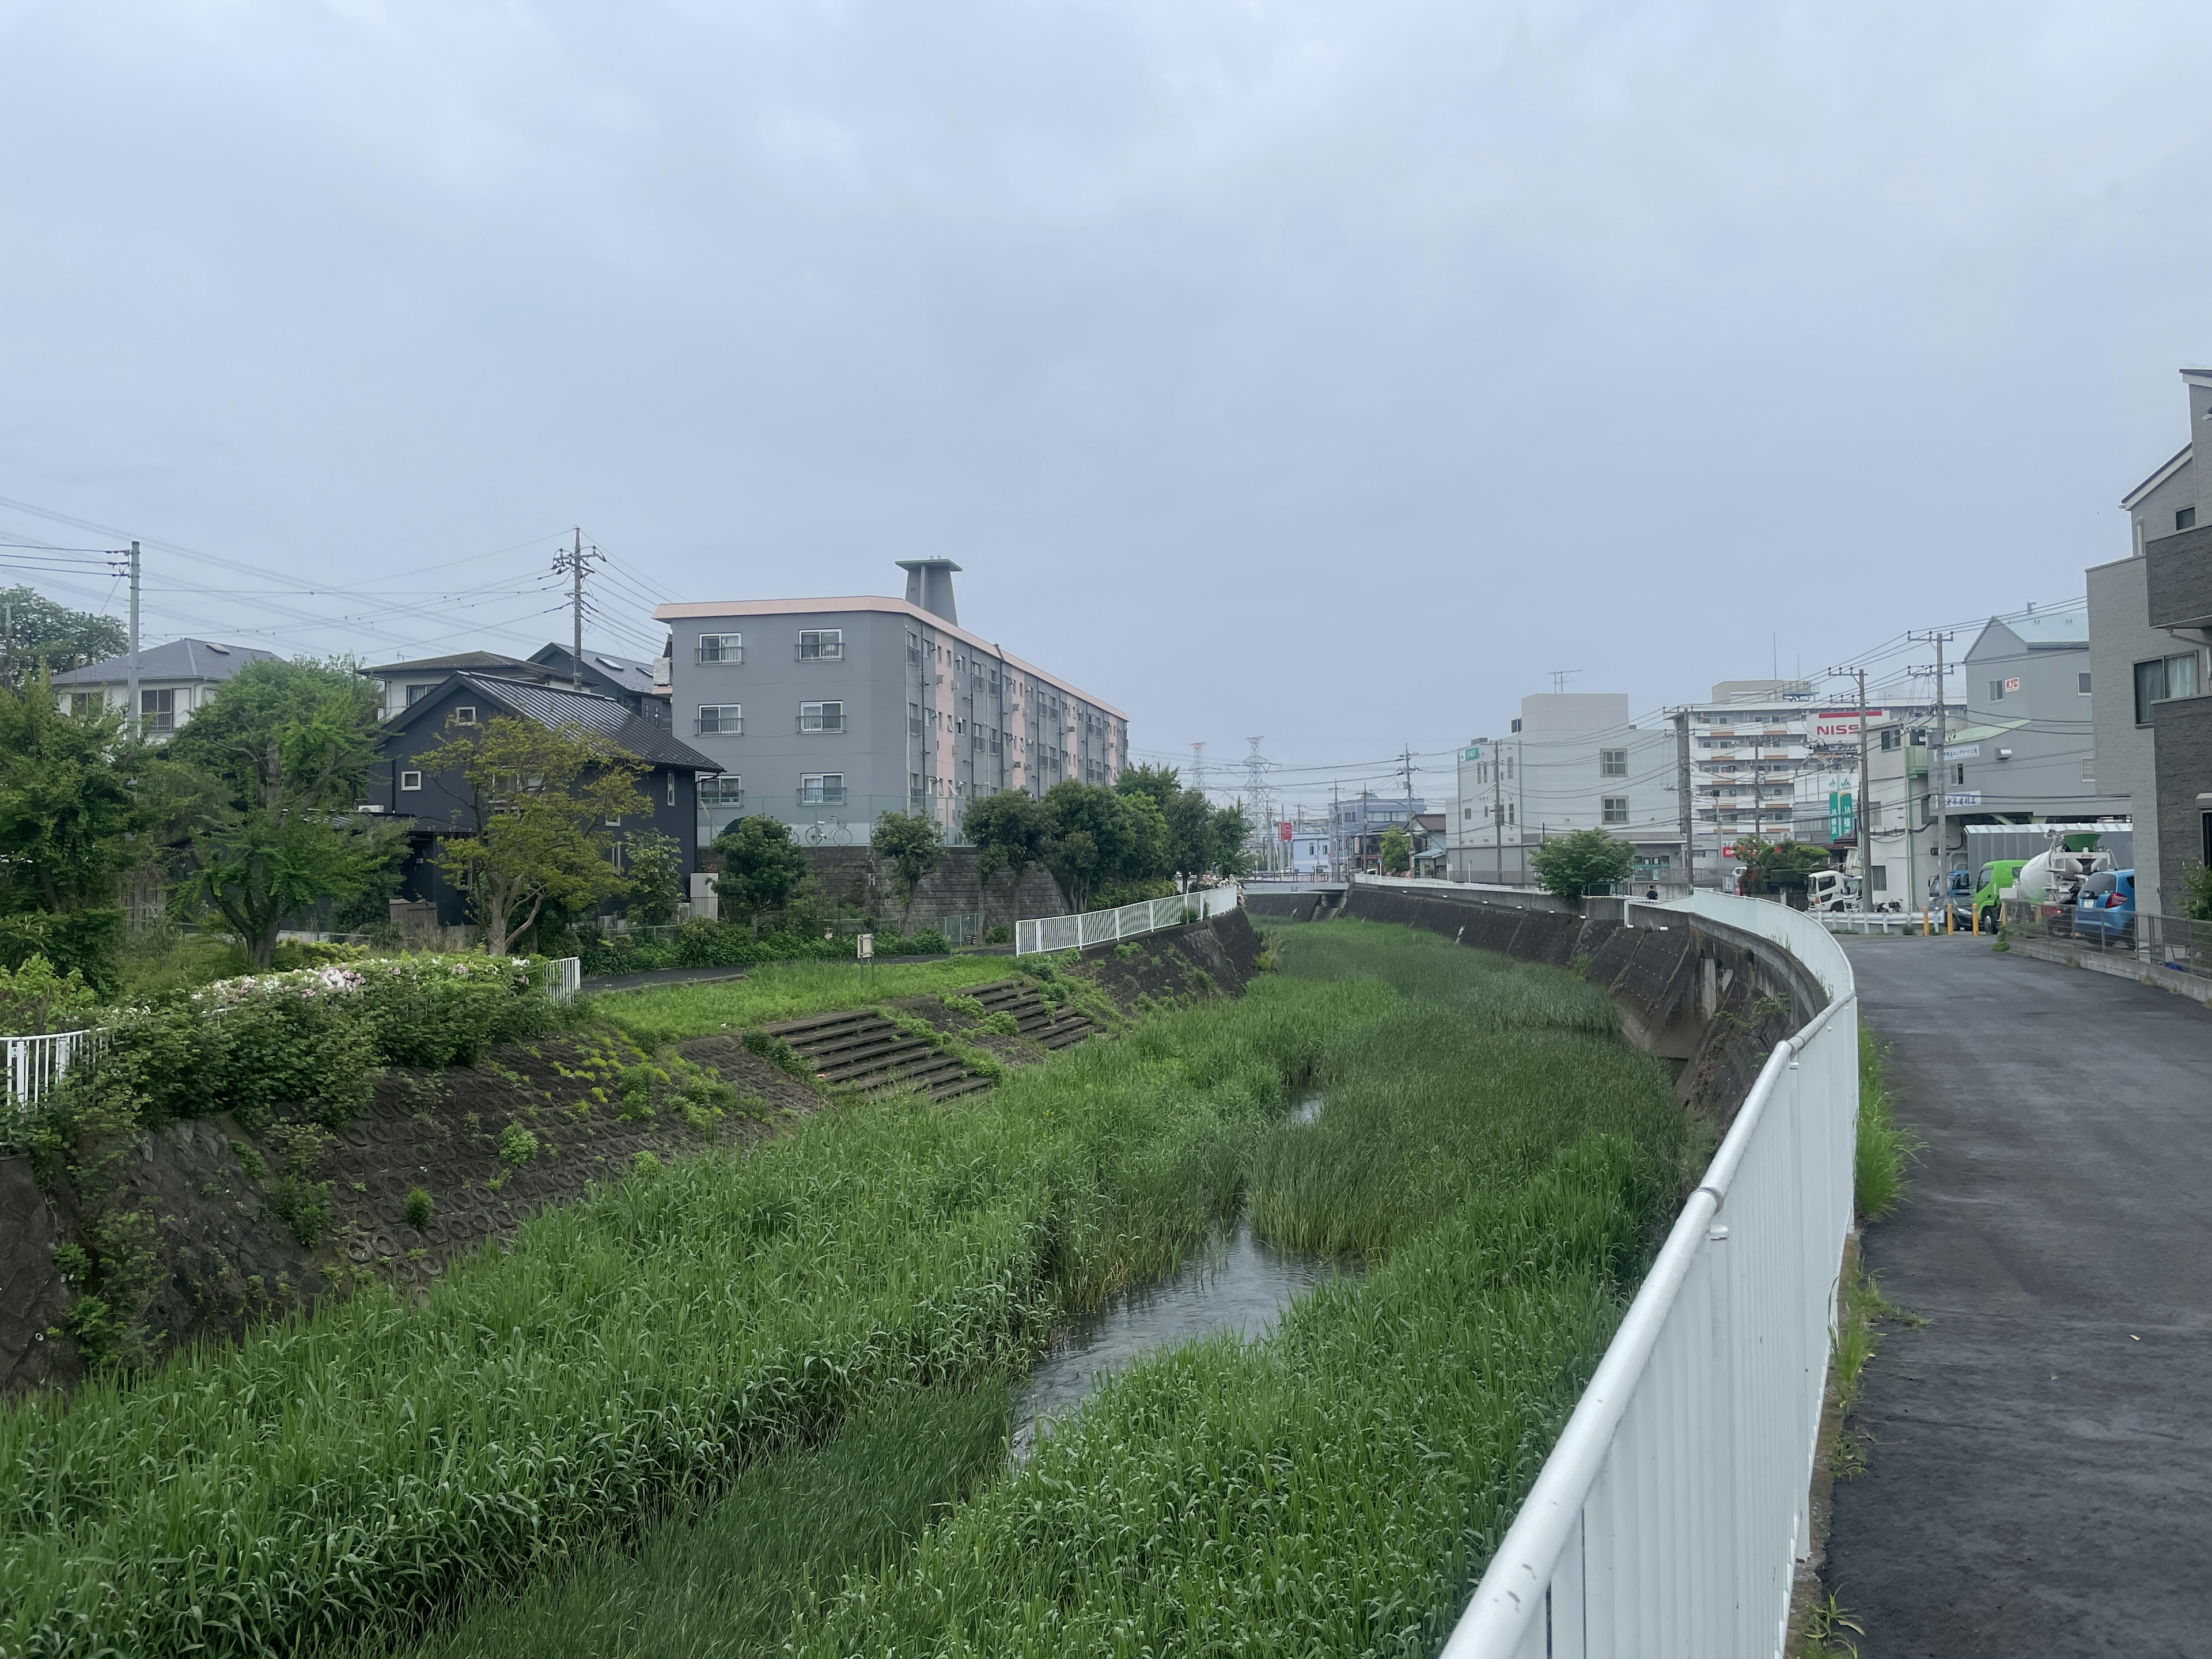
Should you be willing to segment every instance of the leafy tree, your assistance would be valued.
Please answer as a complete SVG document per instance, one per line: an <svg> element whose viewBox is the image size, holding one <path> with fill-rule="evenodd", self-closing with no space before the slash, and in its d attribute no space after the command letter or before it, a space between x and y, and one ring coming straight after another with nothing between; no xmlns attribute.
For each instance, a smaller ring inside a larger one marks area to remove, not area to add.
<svg viewBox="0 0 2212 1659"><path fill-rule="evenodd" d="M1403 875L1409 871L1411 864L1411 839L1403 828L1393 826L1386 830L1381 839L1380 857L1382 869L1389 874Z"/></svg>
<svg viewBox="0 0 2212 1659"><path fill-rule="evenodd" d="M2191 920L2212 923L2212 867L2200 862L2189 865L2184 872L2185 896L2182 906L2183 914Z"/></svg>
<svg viewBox="0 0 2212 1659"><path fill-rule="evenodd" d="M1168 828L1168 844L1161 872L1193 879L1211 875L1234 877L1248 872L1252 859L1247 844L1250 829L1240 806L1213 808L1200 790L1181 788L1177 769L1164 765L1146 765L1130 769L1115 784L1115 792L1129 801L1148 800L1158 806Z"/></svg>
<svg viewBox="0 0 2212 1659"><path fill-rule="evenodd" d="M210 784L190 830L191 861L196 889L236 931L256 967L268 966L277 932L287 918L327 898L343 899L382 881L404 853L403 831L354 815L375 750L376 696L371 685L344 664L267 659L247 664L168 742L164 763L198 771Z"/></svg>
<svg viewBox="0 0 2212 1659"><path fill-rule="evenodd" d="M128 635L123 625L113 619L70 609L45 598L30 586L18 586L0 591L0 605L7 607L8 619L3 659L0 659L0 678L10 688L26 688L43 672L59 673L128 651Z"/></svg>
<svg viewBox="0 0 2212 1659"><path fill-rule="evenodd" d="M761 914L784 907L809 871L802 850L793 842L788 827L779 819L764 814L738 819L722 831L713 845L724 866L715 883L720 905L750 920L756 938Z"/></svg>
<svg viewBox="0 0 2212 1659"><path fill-rule="evenodd" d="M876 855L889 861L901 885L903 906L902 922L910 914L915 891L921 879L939 864L944 849L938 825L926 815L885 811L876 821L871 830L870 845Z"/></svg>
<svg viewBox="0 0 2212 1659"><path fill-rule="evenodd" d="M1198 793L1181 789L1179 769L1169 765L1147 763L1128 769L1115 781L1115 792L1125 797L1143 796L1149 798L1166 814L1171 804L1180 794Z"/></svg>
<svg viewBox="0 0 2212 1659"><path fill-rule="evenodd" d="M42 955L33 955L13 972L0 967L0 1032L13 1035L44 1035L51 1032L81 1029L88 1024L100 1000L76 969L58 974Z"/></svg>
<svg viewBox="0 0 2212 1659"><path fill-rule="evenodd" d="M457 771L470 790L475 831L443 839L433 860L449 881L467 891L470 911L484 928L487 950L501 955L530 931L549 904L579 912L630 888L614 865L614 836L606 821L650 810L637 780L645 767L603 736L575 726L552 727L525 717L500 714L475 729L462 729L421 758L425 772Z"/></svg>
<svg viewBox="0 0 2212 1659"><path fill-rule="evenodd" d="M649 831L630 837L625 848L629 889L627 913L633 921L647 926L663 926L673 921L684 896L685 883L679 844L673 836Z"/></svg>
<svg viewBox="0 0 2212 1659"><path fill-rule="evenodd" d="M117 879L132 860L142 817L133 786L145 751L122 738L120 714L100 711L76 716L60 712L44 667L21 687L0 686L0 961L14 967L41 954L63 972L76 971L100 988L113 988L113 962L124 918L115 902Z"/></svg>
<svg viewBox="0 0 2212 1659"><path fill-rule="evenodd" d="M986 884L1002 868L1013 872L1017 920L1019 916L1021 878L1031 865L1043 863L1048 830L1041 803L1025 790L1006 789L993 794L970 798L963 817L962 830L968 841L980 848L979 874Z"/></svg>
<svg viewBox="0 0 2212 1659"><path fill-rule="evenodd" d="M1746 865L1739 890L1747 895L1765 895L1805 890L1809 872L1830 867L1833 859L1826 848L1785 838L1771 841L1753 835L1737 837L1735 855Z"/></svg>
<svg viewBox="0 0 2212 1659"><path fill-rule="evenodd" d="M1252 829L1240 803L1213 811L1211 818L1212 839L1212 861L1205 872L1224 878L1237 878L1250 873L1254 861L1251 842Z"/></svg>
<svg viewBox="0 0 2212 1659"><path fill-rule="evenodd" d="M1545 889L1579 910L1584 896L1591 888L1610 884L1626 877L1634 866L1634 851L1630 844L1595 828L1577 830L1544 841L1530 860L1538 880Z"/></svg>
<svg viewBox="0 0 2212 1659"><path fill-rule="evenodd" d="M1071 780L1056 784L1042 797L1042 808L1046 824L1045 860L1076 911L1082 910L1095 887L1126 879L1133 849L1133 823L1123 798L1109 789Z"/></svg>

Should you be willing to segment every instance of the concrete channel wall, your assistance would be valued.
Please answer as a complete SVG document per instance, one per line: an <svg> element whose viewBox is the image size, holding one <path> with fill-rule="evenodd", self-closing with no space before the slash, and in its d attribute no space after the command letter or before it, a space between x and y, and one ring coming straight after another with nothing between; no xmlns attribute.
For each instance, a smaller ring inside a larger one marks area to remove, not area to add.
<svg viewBox="0 0 2212 1659"><path fill-rule="evenodd" d="M1635 902L1607 907L1627 914L1626 921L1552 908L1495 905L1438 888L1384 888L1362 882L1346 892L1343 914L1359 919L1410 926L1519 960L1572 969L1607 990L1620 1010L1624 1036L1645 1052L1684 1062L1676 1092L1685 1105L1727 1127L1777 1043L1801 1029L1826 1006L1828 996L1808 969L1775 943L1723 924Z"/></svg>

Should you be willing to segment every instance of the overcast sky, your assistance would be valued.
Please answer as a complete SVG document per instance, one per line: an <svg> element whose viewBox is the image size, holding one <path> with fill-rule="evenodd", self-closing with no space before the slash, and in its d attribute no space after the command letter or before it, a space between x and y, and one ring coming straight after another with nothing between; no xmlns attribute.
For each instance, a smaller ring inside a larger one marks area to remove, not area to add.
<svg viewBox="0 0 2212 1659"><path fill-rule="evenodd" d="M897 591L896 557L957 558L963 622L1129 712L1138 748L1239 757L1254 733L1281 760L1350 764L1498 728L1553 669L1652 709L1723 679L1821 668L1915 629L2079 594L2083 567L2127 551L2118 498L2187 438L2179 366L2212 358L2203 5L1534 3L1227 0L897 3L0 3L0 496L149 541L149 637L181 633L367 655L566 637L539 585L557 532L575 523L621 561L592 641L645 654L658 639L639 601ZM112 537L0 507L0 539L98 549ZM83 604L121 604L90 566L27 578Z"/></svg>

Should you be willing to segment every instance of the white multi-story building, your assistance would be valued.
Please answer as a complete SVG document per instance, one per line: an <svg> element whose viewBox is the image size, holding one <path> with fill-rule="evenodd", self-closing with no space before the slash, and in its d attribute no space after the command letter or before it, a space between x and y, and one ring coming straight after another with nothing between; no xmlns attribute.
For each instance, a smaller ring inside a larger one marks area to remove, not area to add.
<svg viewBox="0 0 2212 1659"><path fill-rule="evenodd" d="M1446 835L1447 868L1456 879L1523 884L1529 879L1528 852L1552 834L1598 828L1634 844L1639 877L1674 879L1680 861L1679 812L1676 805L1674 732L1671 726L1638 726L1632 721L1626 694L1553 693L1525 697L1507 735L1471 741L1459 754L1455 793Z"/></svg>

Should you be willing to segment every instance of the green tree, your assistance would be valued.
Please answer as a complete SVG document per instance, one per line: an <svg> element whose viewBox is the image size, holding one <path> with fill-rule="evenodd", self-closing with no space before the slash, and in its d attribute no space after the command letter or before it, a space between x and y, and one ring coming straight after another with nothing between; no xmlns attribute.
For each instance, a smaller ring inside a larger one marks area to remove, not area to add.
<svg viewBox="0 0 2212 1659"><path fill-rule="evenodd" d="M1146 763L1128 769L1115 781L1115 792L1125 797L1148 796L1166 815L1171 804L1180 794L1198 793L1182 790L1178 769L1169 765Z"/></svg>
<svg viewBox="0 0 2212 1659"><path fill-rule="evenodd" d="M530 931L548 906L580 913L629 889L629 884L614 865L615 833L607 821L651 810L638 781L644 765L599 734L574 726L551 727L526 717L500 714L477 728L462 728L421 758L424 772L457 771L469 789L475 833L443 838L433 860L450 881L467 892L470 912L484 929L487 951L502 955Z"/></svg>
<svg viewBox="0 0 2212 1659"><path fill-rule="evenodd" d="M1833 858L1826 848L1786 838L1773 840L1747 835L1736 838L1736 857L1746 865L1739 890L1747 896L1778 894L1790 890L1804 891L1809 872L1832 867Z"/></svg>
<svg viewBox="0 0 2212 1659"><path fill-rule="evenodd" d="M764 814L738 819L722 831L713 845L723 865L715 884L720 908L748 919L757 939L760 915L784 907L809 871L802 850L793 842L788 827L779 819Z"/></svg>
<svg viewBox="0 0 2212 1659"><path fill-rule="evenodd" d="M2185 896L2182 905L2183 914L2190 919L2203 922L2212 922L2212 867L2200 862L2188 866L2184 873Z"/></svg>
<svg viewBox="0 0 2212 1659"><path fill-rule="evenodd" d="M684 897L685 878L679 844L673 836L649 830L630 837L623 848L629 885L626 913L634 922L646 926L661 926L672 922Z"/></svg>
<svg viewBox="0 0 2212 1659"><path fill-rule="evenodd" d="M1132 821L1122 798L1109 789L1070 780L1054 785L1042 798L1042 807L1047 830L1044 859L1076 912L1082 912L1095 887L1121 879L1132 850Z"/></svg>
<svg viewBox="0 0 2212 1659"><path fill-rule="evenodd" d="M971 798L963 816L962 832L979 850L979 875L986 884L1001 869L1010 869L1014 878L1016 920L1020 919L1020 882L1028 867L1043 862L1048 829L1041 802L1024 790L1011 789Z"/></svg>
<svg viewBox="0 0 2212 1659"><path fill-rule="evenodd" d="M909 915L917 884L939 862L944 848L937 823L926 815L887 811L879 816L871 829L870 845L873 853L890 864L902 891L902 925Z"/></svg>
<svg viewBox="0 0 2212 1659"><path fill-rule="evenodd" d="M21 1036L43 1035L56 1031L79 1030L88 1024L100 999L75 969L58 974L42 955L33 955L13 972L0 967L0 1033Z"/></svg>
<svg viewBox="0 0 2212 1659"><path fill-rule="evenodd" d="M127 652L128 636L124 626L113 619L64 607L23 585L0 590L0 605L8 615L4 643L0 645L0 679L14 689L27 687L43 672L58 673Z"/></svg>
<svg viewBox="0 0 2212 1659"><path fill-rule="evenodd" d="M1380 859L1382 870L1389 874L1403 875L1409 871L1411 864L1411 839L1403 828L1394 825L1384 831L1381 839Z"/></svg>
<svg viewBox="0 0 2212 1659"><path fill-rule="evenodd" d="M1607 885L1626 878L1633 867L1635 853L1630 844L1595 828L1577 830L1544 841L1530 860L1539 882L1545 889L1579 910L1585 894L1594 888Z"/></svg>
<svg viewBox="0 0 2212 1659"><path fill-rule="evenodd" d="M22 686L0 686L0 961L13 968L42 954L61 972L76 971L101 989L112 989L123 917L116 902L117 880L137 854L133 837L143 823L134 786L145 751L122 737L120 713L96 712L76 716L60 712L44 667Z"/></svg>
<svg viewBox="0 0 2212 1659"><path fill-rule="evenodd" d="M188 834L194 886L236 931L255 966L267 967L279 928L288 918L326 899L342 899L381 882L404 852L404 832L355 813L375 750L376 696L371 685L345 664L267 659L250 663L220 687L213 699L167 744L164 764L195 770L210 783Z"/></svg>
<svg viewBox="0 0 2212 1659"><path fill-rule="evenodd" d="M1212 860L1205 872L1224 878L1237 878L1250 873L1255 860L1251 846L1252 828L1240 802L1212 811L1211 816Z"/></svg>

